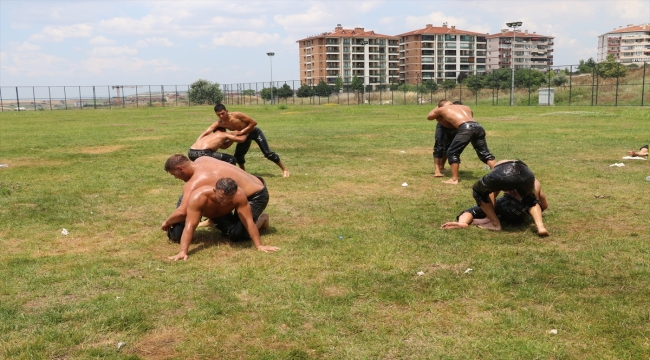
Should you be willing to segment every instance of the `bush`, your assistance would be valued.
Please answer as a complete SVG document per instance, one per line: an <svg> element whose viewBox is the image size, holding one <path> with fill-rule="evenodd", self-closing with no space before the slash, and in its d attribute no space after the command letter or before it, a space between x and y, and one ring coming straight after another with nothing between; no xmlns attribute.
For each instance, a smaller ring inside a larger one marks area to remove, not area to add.
<svg viewBox="0 0 650 360"><path fill-rule="evenodd" d="M190 88L188 92L188 97L191 102L199 105L208 104L212 104L222 103L224 96L220 89L220 85L217 83L211 83L210 81L203 79L199 79L190 85Z"/></svg>

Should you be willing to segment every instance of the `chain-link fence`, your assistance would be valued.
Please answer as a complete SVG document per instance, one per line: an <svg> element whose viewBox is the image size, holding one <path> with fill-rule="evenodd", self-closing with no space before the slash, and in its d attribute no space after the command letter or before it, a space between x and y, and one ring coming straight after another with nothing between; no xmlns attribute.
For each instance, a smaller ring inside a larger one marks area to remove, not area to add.
<svg viewBox="0 0 650 360"><path fill-rule="evenodd" d="M517 106L557 105L570 106L646 106L650 104L650 71L647 64L627 66L618 63L607 67L601 63L585 69L584 64L579 66L551 66L544 70L516 69L514 79L514 89L511 100L512 74L511 69L504 69L481 75L471 75L458 82L454 78L443 81L437 81L418 78L417 84L385 84L381 82L363 86L364 78L359 76L358 84L339 84L338 89L335 82L336 78L329 78L327 83L321 84L297 80L231 84L220 85L224 105L259 105L266 104L307 105L337 104L344 105L411 105L415 104L432 106L442 99L459 100L468 105L510 106L511 102ZM191 100L191 85L109 85L105 86L40 86L0 87L0 111L10 111L132 108L143 107L190 106L197 104Z"/></svg>

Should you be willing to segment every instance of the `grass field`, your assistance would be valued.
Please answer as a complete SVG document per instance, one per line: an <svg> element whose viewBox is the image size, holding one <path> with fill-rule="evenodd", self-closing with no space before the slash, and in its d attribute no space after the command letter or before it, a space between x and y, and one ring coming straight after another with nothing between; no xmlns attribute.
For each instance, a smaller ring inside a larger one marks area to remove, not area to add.
<svg viewBox="0 0 650 360"><path fill-rule="evenodd" d="M264 243L282 248L278 253L259 253L248 243L232 244L216 230L200 229L191 246L189 261L170 263L165 259L179 251L160 230L160 224L173 209L183 184L164 172L163 163L172 153L183 153L216 117L209 107L195 107L0 113L0 163L10 165L0 172L0 358L15 359L463 359L475 358L614 359L647 359L650 355L650 248L649 244L650 162L620 160L628 149L637 149L650 140L650 111L641 108L475 107L473 112L486 130L489 147L498 159L517 158L526 162L540 180L551 206L543 215L551 237L538 239L532 226L511 227L497 233L477 229L442 231L439 226L474 204L470 191L474 181L487 172L470 147L463 153L459 186L444 185L433 174L432 146L435 124L426 120L427 106L349 106L230 107L251 114L293 175L288 179L252 145L246 170L266 179L270 193L271 229L261 237ZM608 166L623 161L625 167Z"/></svg>

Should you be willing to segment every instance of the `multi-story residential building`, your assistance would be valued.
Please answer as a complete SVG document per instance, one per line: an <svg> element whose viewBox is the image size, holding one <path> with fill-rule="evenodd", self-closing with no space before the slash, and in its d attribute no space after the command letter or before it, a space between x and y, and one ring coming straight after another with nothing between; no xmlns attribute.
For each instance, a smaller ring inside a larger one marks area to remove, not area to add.
<svg viewBox="0 0 650 360"><path fill-rule="evenodd" d="M432 80L439 82L449 79L456 80L463 73L467 75L486 72L486 34L476 33L458 29L454 26L449 26L445 23L440 27L435 27L431 24L427 24L423 29L416 30L398 35L400 43L399 83L417 84L427 80Z"/></svg>
<svg viewBox="0 0 650 360"><path fill-rule="evenodd" d="M522 32L518 30L515 35L512 30L504 29L499 33L487 36L487 70L490 72L502 68L511 68L514 62L514 69L525 68L529 68L542 70L553 64L553 53L554 37L538 34L536 32L530 33L526 30ZM515 41L513 45L513 34Z"/></svg>
<svg viewBox="0 0 650 360"><path fill-rule="evenodd" d="M339 24L332 32L328 32L298 40L300 61L300 79L302 84L316 85L322 80L329 84L334 84L337 78L341 77L344 83L350 83L355 75L364 81L364 85L384 85L398 81L399 73L399 48L398 37L378 34L373 31L367 31L363 28L345 29Z"/></svg>
<svg viewBox="0 0 650 360"><path fill-rule="evenodd" d="M597 61L601 62L605 60L611 53L619 63L625 63L646 62L650 61L650 24L634 25L630 24L623 28L622 26L598 37L598 46Z"/></svg>

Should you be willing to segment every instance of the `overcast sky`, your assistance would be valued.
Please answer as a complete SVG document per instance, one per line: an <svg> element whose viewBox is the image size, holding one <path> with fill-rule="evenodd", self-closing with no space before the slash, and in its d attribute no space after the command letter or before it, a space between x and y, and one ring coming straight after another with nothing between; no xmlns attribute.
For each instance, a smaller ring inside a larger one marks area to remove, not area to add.
<svg viewBox="0 0 650 360"><path fill-rule="evenodd" d="M424 27L428 23L438 26L446 22L461 29L484 33L496 33L510 21L523 21L523 29L555 37L555 65L577 64L580 59L596 58L597 36L622 25L650 23L650 0L597 0L575 1L544 0L416 1L252 1L246 0L212 1L174 0L166 1L60 1L0 0L0 86L47 85L188 84L200 78L225 84L264 81L270 78L270 62L266 52L273 51L273 80L299 80L298 47L296 40L334 29L338 23L346 28L361 27L383 34L395 35Z"/></svg>

